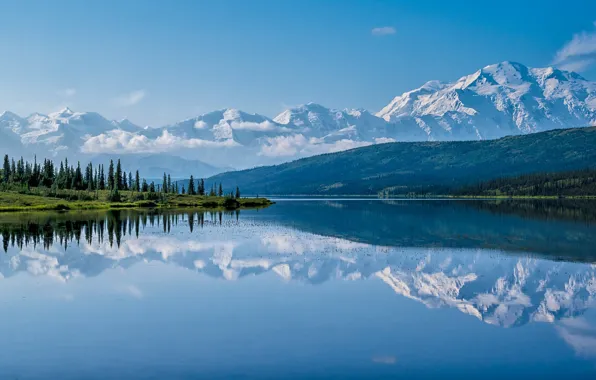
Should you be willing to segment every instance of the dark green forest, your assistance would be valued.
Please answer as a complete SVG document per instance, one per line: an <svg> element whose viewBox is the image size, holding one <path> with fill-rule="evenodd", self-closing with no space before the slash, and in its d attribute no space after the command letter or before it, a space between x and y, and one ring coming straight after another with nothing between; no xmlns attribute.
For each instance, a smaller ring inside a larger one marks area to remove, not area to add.
<svg viewBox="0 0 596 380"><path fill-rule="evenodd" d="M455 195L466 196L528 196L537 197L568 196L572 197L583 196L592 196L596 195L596 169L585 169L576 171L554 172L527 174L511 177L499 178L467 186L452 193Z"/></svg>
<svg viewBox="0 0 596 380"><path fill-rule="evenodd" d="M160 198L159 194L183 194L205 196L224 196L223 184L212 183L211 188L206 188L204 179L195 180L192 174L186 188L179 185L177 181L172 181L171 176L164 172L162 183L157 185L154 181L149 183L141 177L137 169L134 174L123 169L119 158L116 163L112 159L106 171L103 164L94 166L89 162L83 169L78 161L76 165L70 165L67 157L57 165L51 160L45 159L39 163L36 158L32 163L21 158L16 160L5 154L0 175L0 191L15 191L23 194L42 195L50 197L66 198L70 200L93 200L99 198L99 191L109 191L108 200L114 202L121 201L120 191L138 192L137 200L147 199L156 200ZM225 195L235 198L240 198L240 191L237 187L234 192Z"/></svg>
<svg viewBox="0 0 596 380"><path fill-rule="evenodd" d="M306 158L279 165L220 174L208 179L214 182L221 182L240 187L248 194L285 195L373 195L390 196L436 194L450 194L458 189L498 178L518 176L533 173L568 171L596 168L596 127L554 130L532 134L506 137L494 140L446 142L408 142L388 143Z"/></svg>

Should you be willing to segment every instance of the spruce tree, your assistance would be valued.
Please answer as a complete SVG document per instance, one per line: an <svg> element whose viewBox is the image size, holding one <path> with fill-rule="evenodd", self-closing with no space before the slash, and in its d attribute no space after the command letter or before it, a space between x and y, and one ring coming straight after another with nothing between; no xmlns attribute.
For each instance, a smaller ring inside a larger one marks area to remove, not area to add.
<svg viewBox="0 0 596 380"><path fill-rule="evenodd" d="M113 160L110 160L110 163L108 173L108 190L113 190L115 186L114 167L114 165Z"/></svg>
<svg viewBox="0 0 596 380"><path fill-rule="evenodd" d="M200 179L199 186L199 195L204 196L205 194L205 186L204 179Z"/></svg>
<svg viewBox="0 0 596 380"><path fill-rule="evenodd" d="M162 192L167 194L168 190L167 176L165 172L163 174L163 179Z"/></svg>
<svg viewBox="0 0 596 380"><path fill-rule="evenodd" d="M237 185L236 189L235 198L238 199L241 197L239 188Z"/></svg>
<svg viewBox="0 0 596 380"><path fill-rule="evenodd" d="M11 177L11 170L10 163L8 155L5 155L4 157L3 172L3 181L4 183L8 183Z"/></svg>
<svg viewBox="0 0 596 380"><path fill-rule="evenodd" d="M196 194L194 180L194 178L191 174L188 187L188 194L190 195L194 195Z"/></svg>
<svg viewBox="0 0 596 380"><path fill-rule="evenodd" d="M99 179L99 189L101 190L105 190L106 187L105 178L104 168L103 163L100 168Z"/></svg>
<svg viewBox="0 0 596 380"><path fill-rule="evenodd" d="M120 159L118 159L116 168L115 179L115 184L119 190L123 188L122 177L122 171Z"/></svg>
<svg viewBox="0 0 596 380"><path fill-rule="evenodd" d="M218 192L218 196L221 197L223 196L223 190L222 185L220 182Z"/></svg>
<svg viewBox="0 0 596 380"><path fill-rule="evenodd" d="M140 177L139 172L140 171L136 170L135 179L135 188L137 192L140 192L141 188Z"/></svg>

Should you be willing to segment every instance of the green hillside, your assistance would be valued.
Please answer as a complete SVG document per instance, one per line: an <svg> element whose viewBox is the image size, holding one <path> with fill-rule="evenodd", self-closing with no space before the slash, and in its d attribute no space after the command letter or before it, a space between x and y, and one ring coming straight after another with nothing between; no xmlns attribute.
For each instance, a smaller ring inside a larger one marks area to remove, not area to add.
<svg viewBox="0 0 596 380"><path fill-rule="evenodd" d="M222 182L231 187L240 186L245 194L258 194L285 195L289 194L338 195L375 195L381 192L396 195L412 193L446 194L461 187L496 178L540 172L568 171L596 167L596 127L555 130L533 134L507 137L495 140L448 142L408 142L383 144L306 158L283 164L221 174L210 178L208 182Z"/></svg>
<svg viewBox="0 0 596 380"><path fill-rule="evenodd" d="M453 195L471 196L526 196L541 197L564 196L578 197L581 196L596 196L596 170L592 169L584 169L582 170L526 174L520 176L499 178L464 187L464 188L454 191Z"/></svg>

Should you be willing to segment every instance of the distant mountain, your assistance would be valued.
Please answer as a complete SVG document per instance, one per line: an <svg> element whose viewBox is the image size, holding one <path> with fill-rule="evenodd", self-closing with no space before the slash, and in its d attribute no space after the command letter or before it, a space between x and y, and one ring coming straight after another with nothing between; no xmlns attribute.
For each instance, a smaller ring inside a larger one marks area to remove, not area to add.
<svg viewBox="0 0 596 380"><path fill-rule="evenodd" d="M570 170L596 167L596 127L556 130L527 135L506 137L497 140L450 142L408 142L384 144L306 158L279 165L221 174L210 178L207 183L222 182L228 187L240 186L244 194L324 194L328 195L351 194L376 194L380 192L388 192L392 194L406 194L410 192L424 192L445 193L456 187L494 178L536 172Z"/></svg>
<svg viewBox="0 0 596 380"><path fill-rule="evenodd" d="M485 67L452 83L428 82L421 87L396 97L376 115L388 121L393 122L399 127L417 125L427 133L430 140L488 139L502 137L506 135L531 133L545 130L593 125L596 123L596 83L587 80L576 73L559 70L553 67L543 68L529 68L519 63L511 62L504 62Z"/></svg>
<svg viewBox="0 0 596 380"><path fill-rule="evenodd" d="M112 121L94 112L76 112L67 108L48 115L38 114L22 117L10 112L0 114L0 149L12 154L81 158L101 154L123 155L128 154L174 155L189 160L200 160L214 166L244 168L279 163L298 158L387 142L408 141L484 140L561 128L581 127L596 124L596 84L575 73L551 68L529 68L513 61L487 66L450 84L432 80L419 88L400 94L376 114L360 109L333 109L311 103L289 108L273 118L229 108L211 112L170 125L153 128L137 126L128 120Z"/></svg>
<svg viewBox="0 0 596 380"><path fill-rule="evenodd" d="M164 172L168 173L174 179L185 179L192 175L196 178L204 178L226 171L232 170L232 168L226 167L217 167L198 160L190 160L168 154L153 155L141 154L129 154L121 156L121 161L123 168L127 169L132 168L139 168L144 178L151 179L149 178L161 179ZM108 154L92 156L91 161L95 164L103 164L106 168L109 163L110 159L114 159L116 156Z"/></svg>

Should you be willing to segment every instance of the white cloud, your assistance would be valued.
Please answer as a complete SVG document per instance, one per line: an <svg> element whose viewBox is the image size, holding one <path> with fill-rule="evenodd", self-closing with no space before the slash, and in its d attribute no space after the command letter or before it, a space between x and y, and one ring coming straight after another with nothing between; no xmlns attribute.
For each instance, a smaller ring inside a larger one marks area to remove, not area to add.
<svg viewBox="0 0 596 380"><path fill-rule="evenodd" d="M357 141L347 139L343 139L332 142L326 142L322 139L313 138L307 139L302 133L288 136L279 136L265 139L265 143L261 148L259 154L263 156L273 157L304 156L335 152L371 145L373 142Z"/></svg>
<svg viewBox="0 0 596 380"><path fill-rule="evenodd" d="M384 27L378 27L374 28L371 30L371 34L375 36L379 36L392 35L396 33L396 29L394 27L386 26Z"/></svg>
<svg viewBox="0 0 596 380"><path fill-rule="evenodd" d="M69 97L73 97L76 93L77 92L76 89L72 88L67 88L65 89L64 89L57 91L57 95L68 98Z"/></svg>
<svg viewBox="0 0 596 380"><path fill-rule="evenodd" d="M160 153L174 151L181 148L216 147L232 147L238 144L232 140L216 141L211 141L193 138L189 139L177 137L165 130L156 139L151 139L146 136L136 133L129 132L121 130L112 130L90 138L82 146L81 151L85 153Z"/></svg>
<svg viewBox="0 0 596 380"><path fill-rule="evenodd" d="M284 127L280 127L271 121L266 120L260 123L256 122L237 122L235 121L231 122L231 128L238 130L263 131L273 131L288 132L292 130Z"/></svg>
<svg viewBox="0 0 596 380"><path fill-rule="evenodd" d="M208 128L208 124L205 122L201 120L200 120L196 122L195 121L194 127L197 129L206 129Z"/></svg>
<svg viewBox="0 0 596 380"><path fill-rule="evenodd" d="M375 138L374 140L375 144L392 143L398 141L392 138L385 137L381 137L379 138Z"/></svg>
<svg viewBox="0 0 596 380"><path fill-rule="evenodd" d="M125 107L132 106L139 103L145 98L146 94L145 90L138 90L125 94L121 95L115 98L114 101L115 104L121 107Z"/></svg>
<svg viewBox="0 0 596 380"><path fill-rule="evenodd" d="M580 72L585 70L595 63L596 63L596 29L589 31L583 31L574 35L572 39L563 46L556 54L552 64L564 70L576 71ZM596 23L594 25L596 28Z"/></svg>

